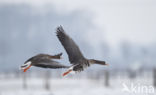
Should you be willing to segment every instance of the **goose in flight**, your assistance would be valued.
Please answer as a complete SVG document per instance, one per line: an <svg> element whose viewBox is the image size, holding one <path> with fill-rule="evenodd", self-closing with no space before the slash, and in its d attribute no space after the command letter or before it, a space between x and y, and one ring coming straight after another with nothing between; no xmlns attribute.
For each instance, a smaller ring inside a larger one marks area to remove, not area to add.
<svg viewBox="0 0 156 95"><path fill-rule="evenodd" d="M72 71L79 72L84 70L84 68L88 67L92 64L107 65L105 61L103 61L92 59L88 59L84 57L76 43L72 40L73 39L69 37L65 32L62 26L58 26L60 27L57 27L56 32L56 34L59 40L63 46L66 51L68 55L69 60L72 65L69 67L68 72L67 70L64 74L63 72L63 76L67 75L68 74Z"/></svg>
<svg viewBox="0 0 156 95"><path fill-rule="evenodd" d="M21 66L21 69L25 72L32 66L40 67L45 68L59 69L60 68L69 68L69 66L65 66L65 65L59 63L59 62L52 60L55 59L61 59L61 57L62 53L56 55L52 56L54 55L43 54L39 54L35 56L32 57L25 62L24 65Z"/></svg>

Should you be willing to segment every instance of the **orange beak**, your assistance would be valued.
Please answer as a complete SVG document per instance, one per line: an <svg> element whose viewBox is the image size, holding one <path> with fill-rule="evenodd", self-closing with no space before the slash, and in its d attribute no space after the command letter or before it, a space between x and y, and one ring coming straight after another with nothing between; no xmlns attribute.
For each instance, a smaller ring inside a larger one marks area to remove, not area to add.
<svg viewBox="0 0 156 95"><path fill-rule="evenodd" d="M63 73L62 77L63 75L63 77L70 73L72 70L68 70L67 72Z"/></svg>
<svg viewBox="0 0 156 95"><path fill-rule="evenodd" d="M30 65L26 68L25 68L23 72L25 72L33 65Z"/></svg>

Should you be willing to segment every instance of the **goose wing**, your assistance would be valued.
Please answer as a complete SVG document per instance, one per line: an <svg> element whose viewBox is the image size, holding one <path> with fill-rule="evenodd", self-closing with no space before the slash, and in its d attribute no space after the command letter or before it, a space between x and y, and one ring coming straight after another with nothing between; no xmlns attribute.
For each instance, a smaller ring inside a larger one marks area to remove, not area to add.
<svg viewBox="0 0 156 95"><path fill-rule="evenodd" d="M64 65L56 61L52 60L39 60L41 61L34 65L35 66L45 68L51 68L55 69L60 68L69 68L69 66Z"/></svg>
<svg viewBox="0 0 156 95"><path fill-rule="evenodd" d="M69 59L69 62L70 60L71 64L75 64L79 62L79 61L84 59L84 57L81 52L79 48L76 43L71 39L73 38L71 38L67 35L62 27L63 26L59 26L56 30L56 33L59 40L65 49L68 55Z"/></svg>

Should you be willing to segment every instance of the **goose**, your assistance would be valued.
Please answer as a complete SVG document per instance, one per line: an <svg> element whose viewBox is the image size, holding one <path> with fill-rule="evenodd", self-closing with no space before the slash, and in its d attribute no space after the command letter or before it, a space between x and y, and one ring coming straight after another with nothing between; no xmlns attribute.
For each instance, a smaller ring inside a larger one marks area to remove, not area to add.
<svg viewBox="0 0 156 95"><path fill-rule="evenodd" d="M61 59L61 57L62 53L60 53L56 55L41 54L37 54L37 55L30 58L26 61L25 60L24 65L21 66L21 69L25 72L32 66L40 67L45 68L59 69L60 68L69 68L69 66L66 66L52 59Z"/></svg>
<svg viewBox="0 0 156 95"><path fill-rule="evenodd" d="M76 72L80 72L84 70L84 68L88 67L93 64L105 65L109 65L104 61L103 61L92 59L88 59L84 57L78 46L71 37L68 36L65 32L62 26L60 26L56 28L56 35L62 45L67 53L69 61L70 61L70 64L72 64L68 69L67 71L63 73L63 76L65 76L71 72L73 71Z"/></svg>

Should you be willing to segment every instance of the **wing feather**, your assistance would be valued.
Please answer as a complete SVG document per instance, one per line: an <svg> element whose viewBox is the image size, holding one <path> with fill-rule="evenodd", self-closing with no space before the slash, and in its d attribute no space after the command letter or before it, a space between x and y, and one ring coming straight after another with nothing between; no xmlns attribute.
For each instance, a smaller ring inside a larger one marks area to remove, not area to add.
<svg viewBox="0 0 156 95"><path fill-rule="evenodd" d="M58 62L51 60L43 60L38 63L33 66L35 66L45 68L51 68L55 69L60 68L69 68L69 66L66 66Z"/></svg>
<svg viewBox="0 0 156 95"><path fill-rule="evenodd" d="M79 48L73 40L67 35L62 27L63 26L59 26L56 30L57 36L59 40L65 49L68 55L69 59L69 62L70 60L71 64L75 64L81 60L85 58L84 57L81 52Z"/></svg>

